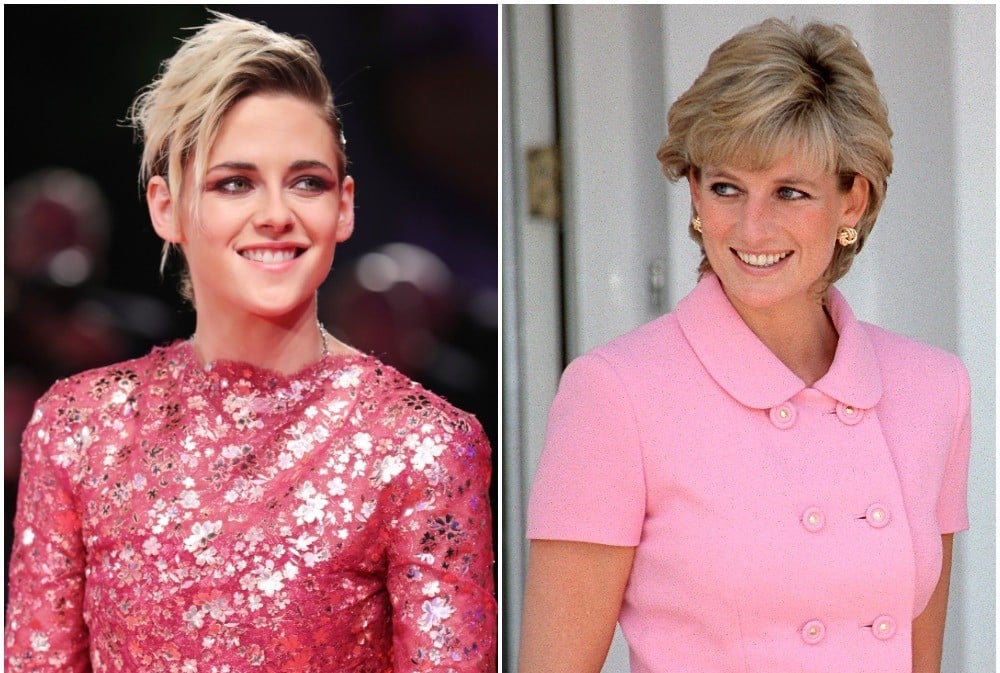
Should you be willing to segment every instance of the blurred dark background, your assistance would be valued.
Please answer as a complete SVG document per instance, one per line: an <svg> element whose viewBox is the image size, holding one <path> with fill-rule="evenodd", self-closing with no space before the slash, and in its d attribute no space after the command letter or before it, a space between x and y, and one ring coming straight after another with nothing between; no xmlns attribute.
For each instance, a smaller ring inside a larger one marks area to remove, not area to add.
<svg viewBox="0 0 1000 673"><path fill-rule="evenodd" d="M211 7L312 41L320 53L344 121L350 174L356 179L356 224L353 238L338 247L332 272L320 292L321 317L329 330L343 340L378 357L479 418L497 449L498 114L497 13L496 6L226 6ZM201 6L4 6L5 40L5 280L5 487L5 587L17 486L20 437L35 400L58 378L146 353L153 346L191 335L194 313L177 295L175 274L159 275L160 242L152 230L137 180L139 150L123 121L134 95L157 75L160 62L175 53L180 40L211 18ZM493 504L496 509L496 457L494 453Z"/></svg>

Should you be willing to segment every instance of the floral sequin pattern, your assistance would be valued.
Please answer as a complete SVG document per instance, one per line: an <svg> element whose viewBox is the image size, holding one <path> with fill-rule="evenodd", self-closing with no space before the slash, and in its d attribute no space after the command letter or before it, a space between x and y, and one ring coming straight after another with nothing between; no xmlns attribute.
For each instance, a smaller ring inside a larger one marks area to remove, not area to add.
<svg viewBox="0 0 1000 673"><path fill-rule="evenodd" d="M496 609L492 583L491 518L488 498L490 447L478 422L374 359L363 355L328 357L291 378L228 361L200 368L188 344L177 343L133 362L80 375L56 384L39 403L25 434L7 619L6 658L10 670L144 671L220 673L242 671L495 671Z"/></svg>

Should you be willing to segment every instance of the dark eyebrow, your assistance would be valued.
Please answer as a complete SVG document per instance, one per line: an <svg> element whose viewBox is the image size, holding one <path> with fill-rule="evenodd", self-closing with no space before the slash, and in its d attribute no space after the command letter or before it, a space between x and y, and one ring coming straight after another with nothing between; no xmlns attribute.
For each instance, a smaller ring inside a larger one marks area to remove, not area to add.
<svg viewBox="0 0 1000 673"><path fill-rule="evenodd" d="M229 161L227 162L223 162L208 168L208 172L220 169L225 169L249 171L256 170L256 166L250 162Z"/></svg>
<svg viewBox="0 0 1000 673"><path fill-rule="evenodd" d="M309 169L322 169L332 173L334 172L328 165L321 161L315 160L297 160L291 165L291 169L294 171Z"/></svg>
<svg viewBox="0 0 1000 673"><path fill-rule="evenodd" d="M227 161L214 165L207 170L210 171L224 169L247 171L256 171L258 167L254 164L249 162L235 161ZM328 165L321 161L317 160L299 160L292 163L290 167L291 171L296 171L310 169L322 169L332 173L334 172Z"/></svg>

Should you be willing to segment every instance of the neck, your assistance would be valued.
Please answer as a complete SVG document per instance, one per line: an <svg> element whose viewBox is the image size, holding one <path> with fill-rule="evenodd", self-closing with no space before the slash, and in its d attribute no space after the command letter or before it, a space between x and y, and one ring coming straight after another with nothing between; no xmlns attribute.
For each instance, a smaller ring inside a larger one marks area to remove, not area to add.
<svg viewBox="0 0 1000 673"><path fill-rule="evenodd" d="M310 305L295 315L288 315L273 319L250 315L218 317L211 317L200 311L197 316L195 333L192 338L193 348L202 365L217 360L229 360L242 362L287 374L294 373L315 362L328 350L333 351L335 346L333 338L325 335L316 318L315 299Z"/></svg>
<svg viewBox="0 0 1000 673"><path fill-rule="evenodd" d="M734 306L747 325L772 353L809 387L826 374L832 364L836 352L838 337L837 330L818 296L814 301L794 309L784 307L779 309L755 310Z"/></svg>

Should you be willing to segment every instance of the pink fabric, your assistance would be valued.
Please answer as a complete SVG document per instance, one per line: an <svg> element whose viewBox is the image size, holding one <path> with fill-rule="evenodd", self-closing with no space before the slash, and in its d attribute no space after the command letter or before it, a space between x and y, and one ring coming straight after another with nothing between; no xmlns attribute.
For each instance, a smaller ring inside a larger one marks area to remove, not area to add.
<svg viewBox="0 0 1000 673"><path fill-rule="evenodd" d="M965 369L955 356L857 321L841 295L832 289L831 313L840 336L834 363L826 376L808 389L756 338L728 302L715 276L706 277L675 311L575 360L566 370L550 414L548 436L530 501L528 537L638 546L620 617L635 672L757 673L763 671L904 673L911 669L911 621L927 603L940 573L940 534L967 528L966 485L970 445L969 382Z"/></svg>
<svg viewBox="0 0 1000 673"><path fill-rule="evenodd" d="M6 662L11 671L113 671L235 673L239 671L493 671L497 605L493 597L488 442L478 422L369 356L331 356L290 378L228 361L203 371L187 343L179 343L139 359L60 381L40 400L25 436L7 615Z"/></svg>

